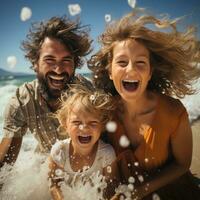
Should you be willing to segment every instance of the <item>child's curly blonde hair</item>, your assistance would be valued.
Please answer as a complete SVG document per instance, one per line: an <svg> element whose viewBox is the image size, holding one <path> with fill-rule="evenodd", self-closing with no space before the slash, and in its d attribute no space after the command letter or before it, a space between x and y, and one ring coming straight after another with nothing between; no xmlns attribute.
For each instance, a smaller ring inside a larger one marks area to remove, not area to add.
<svg viewBox="0 0 200 200"><path fill-rule="evenodd" d="M56 113L55 117L59 120L61 127L65 127L66 126L66 122L70 113L74 106L75 105L79 103L80 104L83 111L90 113L93 115L98 116L99 119L103 126L110 120L112 119L113 111L114 111L116 107L115 102L113 98L110 94L106 94L103 90L96 89L91 87L90 88L79 84L74 84L69 86L69 88L68 92L64 93L61 98L61 105L60 109Z"/></svg>

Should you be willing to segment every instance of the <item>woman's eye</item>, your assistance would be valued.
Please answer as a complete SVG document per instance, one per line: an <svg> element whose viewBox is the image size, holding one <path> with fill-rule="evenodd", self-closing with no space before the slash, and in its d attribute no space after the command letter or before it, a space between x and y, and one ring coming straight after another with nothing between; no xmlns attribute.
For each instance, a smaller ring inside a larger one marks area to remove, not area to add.
<svg viewBox="0 0 200 200"><path fill-rule="evenodd" d="M145 65L147 63L144 61L136 61L136 64L139 65Z"/></svg>
<svg viewBox="0 0 200 200"><path fill-rule="evenodd" d="M117 61L117 64L122 67L124 67L128 65L128 62L126 61L121 60L123 61Z"/></svg>

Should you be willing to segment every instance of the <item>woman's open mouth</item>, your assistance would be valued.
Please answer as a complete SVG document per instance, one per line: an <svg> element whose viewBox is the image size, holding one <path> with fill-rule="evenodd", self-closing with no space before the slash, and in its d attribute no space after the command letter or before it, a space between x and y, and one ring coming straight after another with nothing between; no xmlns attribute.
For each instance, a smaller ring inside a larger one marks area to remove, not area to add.
<svg viewBox="0 0 200 200"><path fill-rule="evenodd" d="M78 136L78 138L79 142L83 144L87 144L91 142L92 138L92 136L85 136L81 135L83 136Z"/></svg>
<svg viewBox="0 0 200 200"><path fill-rule="evenodd" d="M137 80L122 80L122 82L123 88L129 92L133 92L136 91L139 85L139 81Z"/></svg>

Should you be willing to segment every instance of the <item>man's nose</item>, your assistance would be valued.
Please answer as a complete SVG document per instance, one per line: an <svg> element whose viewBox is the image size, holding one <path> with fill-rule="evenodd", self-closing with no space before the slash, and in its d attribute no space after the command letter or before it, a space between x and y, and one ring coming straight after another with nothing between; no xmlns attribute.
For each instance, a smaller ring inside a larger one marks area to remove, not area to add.
<svg viewBox="0 0 200 200"><path fill-rule="evenodd" d="M54 71L58 74L62 74L64 70L64 68L61 63L56 63L54 67Z"/></svg>

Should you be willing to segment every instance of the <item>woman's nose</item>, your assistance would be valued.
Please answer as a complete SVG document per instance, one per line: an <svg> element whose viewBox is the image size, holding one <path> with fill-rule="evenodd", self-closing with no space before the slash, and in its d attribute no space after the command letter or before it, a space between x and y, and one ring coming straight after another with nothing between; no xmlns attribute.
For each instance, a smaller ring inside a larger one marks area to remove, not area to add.
<svg viewBox="0 0 200 200"><path fill-rule="evenodd" d="M135 70L135 68L134 63L130 62L129 62L127 67L127 71L131 71Z"/></svg>

